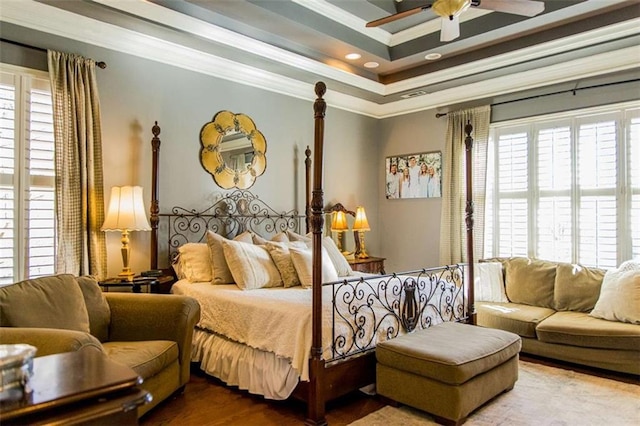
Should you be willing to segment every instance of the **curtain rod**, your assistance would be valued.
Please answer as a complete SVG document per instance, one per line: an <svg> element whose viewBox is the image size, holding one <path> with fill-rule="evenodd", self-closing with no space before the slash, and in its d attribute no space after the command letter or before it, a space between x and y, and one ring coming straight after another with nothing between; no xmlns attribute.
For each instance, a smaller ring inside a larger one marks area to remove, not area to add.
<svg viewBox="0 0 640 426"><path fill-rule="evenodd" d="M43 52L47 53L47 49L42 48L15 41L3 38L0 38L0 41L26 48L37 50ZM106 69L107 65L104 61L96 61L96 66L102 69Z"/></svg>
<svg viewBox="0 0 640 426"><path fill-rule="evenodd" d="M568 93L572 93L575 97L576 92L582 90L605 87L616 85L636 82L640 81L640 79L631 79L622 81L606 83L571 89L553 92L539 95L535 95L518 99L516 99L490 104L490 106L494 106L512 103L555 95ZM436 113L436 118L447 116L447 113Z"/></svg>

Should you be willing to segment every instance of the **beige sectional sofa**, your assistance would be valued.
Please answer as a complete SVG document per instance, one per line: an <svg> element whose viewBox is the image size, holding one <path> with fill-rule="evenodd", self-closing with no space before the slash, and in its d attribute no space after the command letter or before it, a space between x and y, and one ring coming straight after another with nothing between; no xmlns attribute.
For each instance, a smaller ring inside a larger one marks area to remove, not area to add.
<svg viewBox="0 0 640 426"><path fill-rule="evenodd" d="M190 370L191 343L194 327L200 316L200 307L197 301L188 297L173 295L118 293L103 293L94 278L62 274L54 276L38 278L0 287L0 344L26 343L37 347L36 357L57 353L81 350L98 350L116 362L129 366L144 380L141 387L151 393L153 401L138 408L138 416L142 415L189 382Z"/></svg>
<svg viewBox="0 0 640 426"><path fill-rule="evenodd" d="M632 374L640 374L640 324L633 320L627 322L606 320L590 315L600 296L601 287L606 271L577 265L518 257L486 259L481 262L499 262L502 266L505 301L476 301L477 325L510 331L522 337L522 352L579 364ZM630 299L632 314L638 318L637 290L625 295L615 296ZM640 275L634 272L632 287L637 289Z"/></svg>

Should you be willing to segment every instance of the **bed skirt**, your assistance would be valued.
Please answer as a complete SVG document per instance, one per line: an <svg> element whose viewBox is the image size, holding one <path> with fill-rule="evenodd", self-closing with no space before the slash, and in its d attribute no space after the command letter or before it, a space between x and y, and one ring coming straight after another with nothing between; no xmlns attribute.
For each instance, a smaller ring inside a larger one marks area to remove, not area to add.
<svg viewBox="0 0 640 426"><path fill-rule="evenodd" d="M204 330L196 328L193 338L192 356L191 361L199 364L202 371L221 380L231 386L236 386L253 394L261 395L268 399L283 400L289 397L299 382L299 375L286 358L279 357L273 353L260 350L236 342Z"/></svg>

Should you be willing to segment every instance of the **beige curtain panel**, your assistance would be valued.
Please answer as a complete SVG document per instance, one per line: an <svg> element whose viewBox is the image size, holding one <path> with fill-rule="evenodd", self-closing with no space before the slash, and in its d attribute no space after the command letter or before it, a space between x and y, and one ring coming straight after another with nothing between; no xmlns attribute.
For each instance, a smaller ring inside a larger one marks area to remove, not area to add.
<svg viewBox="0 0 640 426"><path fill-rule="evenodd" d="M446 144L443 169L440 250L440 264L446 265L455 263L466 262L466 225L465 221L466 191L465 171L466 167L465 152L465 138L464 127L469 122L473 127L472 136L474 140L472 153L473 159L473 167L474 238L474 258L479 259L484 256L484 228L485 214L487 151L491 110L489 105L475 108L447 113L448 123L446 137Z"/></svg>
<svg viewBox="0 0 640 426"><path fill-rule="evenodd" d="M104 233L100 229L104 219L104 205L100 107L95 69L95 61L71 54L48 51L48 62L52 91L54 122L55 150L57 242L56 272L78 275L90 274L101 278L106 276L106 246Z"/></svg>

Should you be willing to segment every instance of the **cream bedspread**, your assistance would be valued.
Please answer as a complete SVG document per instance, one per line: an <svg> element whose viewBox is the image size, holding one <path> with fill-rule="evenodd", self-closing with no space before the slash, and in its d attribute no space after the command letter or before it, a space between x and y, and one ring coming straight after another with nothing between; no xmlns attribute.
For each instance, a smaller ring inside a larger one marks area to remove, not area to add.
<svg viewBox="0 0 640 426"><path fill-rule="evenodd" d="M309 364L312 336L312 293L310 289L300 287L259 289L244 291L234 285L213 285L209 283L190 283L184 279L173 285L172 292L193 297L201 304L201 318L197 326L232 340L263 351L272 352L277 356L290 360L291 365L303 381L309 381ZM387 302L370 296L381 280L387 288L401 285L401 278L386 278L384 282L380 278L368 277L365 282L339 286L335 299L344 317L334 315L332 286L323 286L323 311L322 315L323 355L325 360L333 359L333 341L339 353L353 353L351 349L361 350L374 347L378 341L386 340L388 335L394 336L404 334L397 315L391 314L382 304ZM438 295L448 293L439 285L433 285L429 291L430 299L426 311L438 308L434 301L441 299ZM436 314L430 325L442 322ZM399 294L390 290L390 294ZM348 314L356 311L354 315Z"/></svg>
<svg viewBox="0 0 640 426"><path fill-rule="evenodd" d="M260 350L272 352L278 356L290 359L292 367L299 373L301 380L309 381L309 360L312 340L311 324L312 320L312 291L303 287L259 289L244 292L235 285L213 285L209 283L190 283L184 279L173 285L172 292L193 297L199 301L201 306L201 318L197 326ZM332 325L332 287L324 287L323 292L323 350L325 359L331 359ZM349 344L354 333L348 321L337 319L336 324L336 333L345 335L345 344ZM360 335L371 334L372 330L363 328ZM386 333L381 328L380 333L383 340ZM370 345L374 347L377 339L373 338ZM372 316L372 311L363 315ZM381 316L387 312L378 312Z"/></svg>

